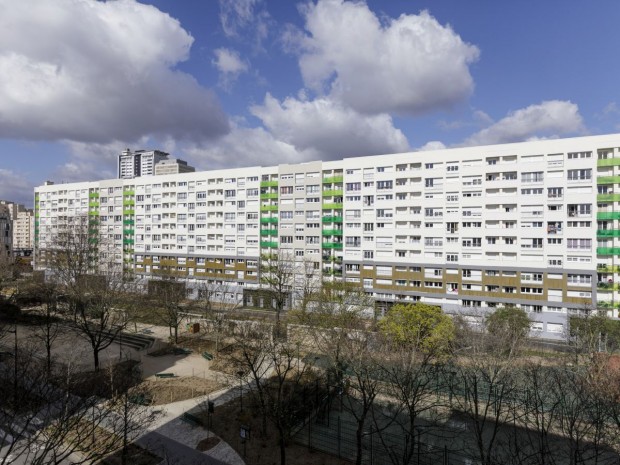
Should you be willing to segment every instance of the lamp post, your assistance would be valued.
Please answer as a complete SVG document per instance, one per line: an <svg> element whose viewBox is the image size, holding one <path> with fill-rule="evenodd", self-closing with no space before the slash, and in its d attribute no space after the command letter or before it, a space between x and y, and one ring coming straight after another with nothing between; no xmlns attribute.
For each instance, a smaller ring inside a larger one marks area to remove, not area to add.
<svg viewBox="0 0 620 465"><path fill-rule="evenodd" d="M240 389L240 411L243 412L243 400L242 381L244 372L241 370L237 372L238 377L239 375Z"/></svg>

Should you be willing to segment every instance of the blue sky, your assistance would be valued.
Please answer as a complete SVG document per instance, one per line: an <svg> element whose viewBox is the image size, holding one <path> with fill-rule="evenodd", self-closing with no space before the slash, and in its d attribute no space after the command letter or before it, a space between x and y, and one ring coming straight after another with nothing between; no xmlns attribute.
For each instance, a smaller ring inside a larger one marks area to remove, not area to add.
<svg viewBox="0 0 620 465"><path fill-rule="evenodd" d="M620 19L620 3L616 0L477 1L447 0L368 1L320 0L301 2L286 0L176 0L95 2L91 0L0 0L0 169L0 198L32 204L32 188L45 180L76 181L115 177L115 159L123 148L160 148L202 169L302 161L466 145L502 143L532 139L620 132L619 68L617 23Z"/></svg>

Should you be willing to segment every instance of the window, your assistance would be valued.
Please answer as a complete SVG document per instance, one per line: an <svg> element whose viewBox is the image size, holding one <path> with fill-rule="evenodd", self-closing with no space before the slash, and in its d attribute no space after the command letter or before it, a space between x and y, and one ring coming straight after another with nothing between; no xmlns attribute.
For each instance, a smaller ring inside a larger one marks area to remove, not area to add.
<svg viewBox="0 0 620 465"><path fill-rule="evenodd" d="M587 158L591 158L592 156L592 152L569 152L567 156L569 160L572 159Z"/></svg>
<svg viewBox="0 0 620 465"><path fill-rule="evenodd" d="M356 182L354 183L346 183L346 191L350 192L353 191L360 191L361 189L361 184L360 182Z"/></svg>
<svg viewBox="0 0 620 465"><path fill-rule="evenodd" d="M547 189L548 194L548 198L553 199L561 199L563 196L563 188L559 187L553 187Z"/></svg>
<svg viewBox="0 0 620 465"><path fill-rule="evenodd" d="M591 250L592 244L592 239L576 239L572 238L574 239L567 239L567 248L570 249Z"/></svg>
<svg viewBox="0 0 620 465"><path fill-rule="evenodd" d="M521 174L522 178L521 181L525 183L538 183L543 182L544 178L544 173L542 172L525 172Z"/></svg>
<svg viewBox="0 0 620 465"><path fill-rule="evenodd" d="M393 187L393 181L389 180L390 181L377 181L377 190L386 189L392 189Z"/></svg>
<svg viewBox="0 0 620 465"><path fill-rule="evenodd" d="M570 284L585 284L590 285L592 281L592 277L591 275L581 274L568 274L567 278L567 282Z"/></svg>
<svg viewBox="0 0 620 465"><path fill-rule="evenodd" d="M568 170L568 180L571 181L577 181L590 180L592 175L592 169L577 169L573 170Z"/></svg>

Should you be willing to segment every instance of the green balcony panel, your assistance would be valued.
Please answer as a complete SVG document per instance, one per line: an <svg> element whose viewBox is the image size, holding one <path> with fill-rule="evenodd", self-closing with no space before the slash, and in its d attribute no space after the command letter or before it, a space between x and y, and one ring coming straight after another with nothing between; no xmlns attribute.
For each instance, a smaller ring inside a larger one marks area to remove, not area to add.
<svg viewBox="0 0 620 465"><path fill-rule="evenodd" d="M273 180L269 181L261 181L260 183L260 187L277 187L278 185L278 181L276 180Z"/></svg>
<svg viewBox="0 0 620 465"><path fill-rule="evenodd" d="M343 232L341 229L326 229L322 231L322 235L327 236L342 236Z"/></svg>
<svg viewBox="0 0 620 465"><path fill-rule="evenodd" d="M129 216L131 215L135 215L135 210L131 209L132 210L123 210L123 215Z"/></svg>
<svg viewBox="0 0 620 465"><path fill-rule="evenodd" d="M620 158L612 158L608 159L601 159L597 160L597 167L599 167L620 166Z"/></svg>
<svg viewBox="0 0 620 465"><path fill-rule="evenodd" d="M620 183L620 176L601 176L597 177L597 184L613 184Z"/></svg>
<svg viewBox="0 0 620 465"><path fill-rule="evenodd" d="M128 235L134 235L135 231L132 229L124 229L123 232L123 234Z"/></svg>
<svg viewBox="0 0 620 465"><path fill-rule="evenodd" d="M277 236L278 232L276 229L270 229L268 230L261 230L260 233L261 236Z"/></svg>
<svg viewBox="0 0 620 465"><path fill-rule="evenodd" d="M322 205L322 207L324 210L329 209L341 209L343 208L343 204L341 203L326 203Z"/></svg>
<svg viewBox="0 0 620 465"><path fill-rule="evenodd" d="M619 255L620 253L620 247L597 247L597 255Z"/></svg>
<svg viewBox="0 0 620 465"><path fill-rule="evenodd" d="M620 211L616 211L612 212L597 212L597 220L609 220L620 219Z"/></svg>
<svg viewBox="0 0 620 465"><path fill-rule="evenodd" d="M97 202L89 202L89 207L92 208L97 208L101 205Z"/></svg>
<svg viewBox="0 0 620 465"><path fill-rule="evenodd" d="M135 201L133 200L124 200L123 203L124 206L133 206L135 205Z"/></svg>
<svg viewBox="0 0 620 465"><path fill-rule="evenodd" d="M98 216L99 214L99 212L97 211L89 211L88 214L92 216Z"/></svg>
<svg viewBox="0 0 620 465"><path fill-rule="evenodd" d="M127 219L129 220L124 220L123 223L125 225L134 225L135 221L131 219Z"/></svg>
<svg viewBox="0 0 620 465"><path fill-rule="evenodd" d="M342 196L343 194L343 190L341 189L330 189L328 190L323 190L322 193L324 197L329 196Z"/></svg>
<svg viewBox="0 0 620 465"><path fill-rule="evenodd" d="M278 209L278 205L265 205L260 207L260 211L262 212L267 211L277 211Z"/></svg>
<svg viewBox="0 0 620 465"><path fill-rule="evenodd" d="M325 223L342 223L343 219L342 216L327 215L322 217L322 222Z"/></svg>
<svg viewBox="0 0 620 465"><path fill-rule="evenodd" d="M276 217L262 217L264 218L260 218L260 222L263 223L269 223L271 224L278 223L278 218Z"/></svg>
<svg viewBox="0 0 620 465"><path fill-rule="evenodd" d="M97 198L101 195L97 192L90 192L89 195L90 198Z"/></svg>
<svg viewBox="0 0 620 465"><path fill-rule="evenodd" d="M278 194L276 193L262 193L264 194L260 194L260 198L264 200L265 199L278 199Z"/></svg>
<svg viewBox="0 0 620 465"><path fill-rule="evenodd" d="M598 194L597 197L597 201L599 202L620 201L620 194Z"/></svg>
<svg viewBox="0 0 620 465"><path fill-rule="evenodd" d="M598 283L597 284L597 290L602 291L616 291L620 289L620 284L614 283L610 283L600 282Z"/></svg>
<svg viewBox="0 0 620 465"><path fill-rule="evenodd" d="M278 243L273 241L261 241L260 243L260 247L263 248L276 248L278 247Z"/></svg>
<svg viewBox="0 0 620 465"><path fill-rule="evenodd" d="M327 249L333 249L340 250L343 248L343 244L338 242L323 242L322 244L322 248Z"/></svg>
<svg viewBox="0 0 620 465"><path fill-rule="evenodd" d="M128 191L124 191L123 194L125 196L133 196L135 195L135 191L133 190L126 190Z"/></svg>
<svg viewBox="0 0 620 465"><path fill-rule="evenodd" d="M134 240L132 239L124 239L123 242L123 244L127 244L126 245L130 244L134 244Z"/></svg>
<svg viewBox="0 0 620 465"><path fill-rule="evenodd" d="M602 237L620 237L620 230L610 229L606 229L604 230L597 230L597 236Z"/></svg>
<svg viewBox="0 0 620 465"><path fill-rule="evenodd" d="M342 183L343 181L343 176L341 175L335 175L337 176L325 177L323 179L323 183Z"/></svg>
<svg viewBox="0 0 620 465"><path fill-rule="evenodd" d="M598 265L596 271L599 273L616 273L620 272L620 266L619 266L618 266Z"/></svg>

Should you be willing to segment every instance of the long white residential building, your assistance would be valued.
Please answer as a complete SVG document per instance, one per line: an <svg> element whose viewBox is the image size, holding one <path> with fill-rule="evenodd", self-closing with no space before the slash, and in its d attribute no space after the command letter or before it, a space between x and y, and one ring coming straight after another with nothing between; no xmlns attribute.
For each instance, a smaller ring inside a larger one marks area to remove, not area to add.
<svg viewBox="0 0 620 465"><path fill-rule="evenodd" d="M260 256L281 251L309 265L325 278L358 283L385 309L395 301L420 301L442 306L446 312L462 312L474 320L494 307L513 303L531 313L533 329L544 337L564 337L569 315L596 307L608 309L610 315L618 318L620 265L620 189L620 141L620 134L385 155L263 167L254 167L43 186L35 188L36 234L36 265L45 268L40 251L48 246L56 228L69 217L88 216L100 235L112 248L108 256L141 279L171 275L185 279L192 288L203 280L231 282L232 293L254 305L260 304L249 290L259 288Z"/></svg>

